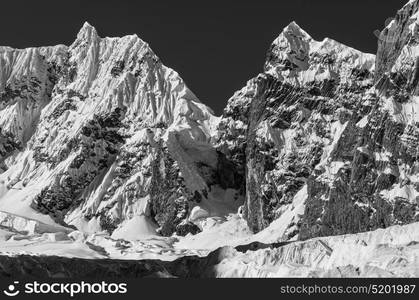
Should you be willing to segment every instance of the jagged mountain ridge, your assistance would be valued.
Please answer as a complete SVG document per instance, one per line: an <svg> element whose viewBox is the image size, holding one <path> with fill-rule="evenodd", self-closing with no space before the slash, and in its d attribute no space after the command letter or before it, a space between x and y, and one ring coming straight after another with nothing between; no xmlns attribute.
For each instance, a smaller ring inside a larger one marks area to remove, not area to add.
<svg viewBox="0 0 419 300"><path fill-rule="evenodd" d="M229 100L219 126L222 137L219 143L222 150L246 173L244 215L251 229L255 232L263 230L278 234L278 230L283 233L282 240L299 239L368 231L397 224L405 224L418 221L417 175L417 119L416 115L417 61L416 45L418 1L411 1L397 13L395 20L381 33L377 59L373 55L365 54L330 39L315 41L294 22L287 26L269 49L263 73L248 82L246 86Z"/></svg>
<svg viewBox="0 0 419 300"><path fill-rule="evenodd" d="M246 169L246 202L244 208L244 213L252 230L256 232L262 230L282 215L286 216L289 227L284 234L286 239L292 238L298 234L304 212L294 212L293 198L307 197L307 182L317 166L331 168L326 161L339 137L344 123L353 117L354 112L360 116L372 108L372 96L363 99L364 95L372 87L374 78L374 56L360 52L330 39L315 41L293 21L273 43L268 52L264 72L248 82L247 86L233 96L229 101L219 127L222 134L220 145L231 158ZM229 137L235 135L231 132L240 132L240 136L246 143L239 142L235 144Z"/></svg>
<svg viewBox="0 0 419 300"><path fill-rule="evenodd" d="M1 69L0 152L2 173L0 177L0 209L11 214L24 215L48 223L52 221L90 233L106 230L117 237L133 228L142 227L153 233L156 228L163 235L197 233L202 229L201 221L209 217L221 217L233 212L244 203L240 212L253 232L274 230L281 241L368 231L393 225L418 221L416 159L417 137L416 106L417 70L416 63L417 1L410 1L382 33L377 56L363 53L330 39L317 41L293 22L277 37L268 51L263 73L251 80L229 100L223 115L219 119L194 96L177 74L163 65L147 44L134 35L121 38L100 38L92 26L85 24L72 45L20 50L1 48Z"/></svg>
<svg viewBox="0 0 419 300"><path fill-rule="evenodd" d="M203 105L187 87L177 73L163 65L147 44L135 35L118 38L100 38L92 26L86 22L71 47L62 46L19 50L1 48L2 109L1 113L2 127L2 165L0 210L37 219L46 223L56 222L74 226L88 232L106 230L110 233L134 219L146 226L159 227L162 234L197 232L197 226L188 221L193 205L200 202L208 216L235 211L238 205L228 181L219 179L230 174L223 169L223 158L210 143L217 120L210 109Z"/></svg>

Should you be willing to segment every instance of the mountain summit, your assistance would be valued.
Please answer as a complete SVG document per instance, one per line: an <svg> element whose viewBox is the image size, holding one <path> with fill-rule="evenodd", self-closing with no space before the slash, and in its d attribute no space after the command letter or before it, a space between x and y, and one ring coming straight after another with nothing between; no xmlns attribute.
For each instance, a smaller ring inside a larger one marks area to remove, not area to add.
<svg viewBox="0 0 419 300"><path fill-rule="evenodd" d="M209 109L196 98L176 72L164 66L147 44L135 35L118 38L100 38L94 27L85 22L71 47L34 48L21 50L6 49L1 52L1 75L3 91L1 105L2 137L0 210L50 224L56 223L92 232L106 230L110 233L136 216L143 216L153 224L160 225L163 234L171 234L175 231L184 232L179 227L181 222L188 228L187 216L191 209L190 199L212 198L210 187L217 184L218 155L210 144L212 132L217 120ZM193 152L207 155L192 156ZM198 169L201 164L205 171Z"/></svg>

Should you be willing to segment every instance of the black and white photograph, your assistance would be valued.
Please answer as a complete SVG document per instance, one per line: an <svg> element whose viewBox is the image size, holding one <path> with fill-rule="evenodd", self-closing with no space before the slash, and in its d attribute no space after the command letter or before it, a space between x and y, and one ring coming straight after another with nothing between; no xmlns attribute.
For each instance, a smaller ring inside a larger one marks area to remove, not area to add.
<svg viewBox="0 0 419 300"><path fill-rule="evenodd" d="M244 278L253 278L277 287L278 298L283 294L415 295L419 276L419 0L331 0L177 1L107 0L37 1L9 0L1 2L0 31L0 280L0 297L52 296L59 297L135 294L135 290L148 282L157 282L161 290L176 279L212 288L204 279L217 278L215 284L234 278L234 285L248 286ZM337 280L333 286L320 279Z"/></svg>

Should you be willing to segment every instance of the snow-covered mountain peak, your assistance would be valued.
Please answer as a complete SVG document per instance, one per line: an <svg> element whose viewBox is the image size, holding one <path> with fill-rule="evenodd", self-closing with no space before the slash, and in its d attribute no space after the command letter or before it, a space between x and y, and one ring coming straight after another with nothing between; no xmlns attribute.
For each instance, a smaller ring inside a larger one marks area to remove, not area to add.
<svg viewBox="0 0 419 300"><path fill-rule="evenodd" d="M93 101L95 105L88 105L97 112L104 111L123 105L127 107L126 114L141 119L143 123L154 124L161 122L169 125L178 117L177 112L186 110L175 107L182 105L190 105L190 102L200 103L196 96L188 89L184 82L176 72L163 65L158 57L152 50L149 45L135 34L121 37L109 37L101 38L94 27L86 22L78 34L76 40L69 48L68 63L68 70L69 76L59 84L61 89L70 89ZM201 114L207 116L213 113L202 104L205 113ZM146 89L147 93L143 94Z"/></svg>
<svg viewBox="0 0 419 300"><path fill-rule="evenodd" d="M321 41L314 40L310 35L294 22L291 22L273 42L268 52L265 64L265 72L283 81L299 86L309 83L322 82L326 80L331 80L346 83L353 81L350 77L355 73L373 73L375 60L375 56L371 54L366 54L338 42L330 38L326 38Z"/></svg>
<svg viewBox="0 0 419 300"><path fill-rule="evenodd" d="M139 38L140 37L136 34L125 35L121 37L101 37L95 27L86 21L81 28L77 34L76 38L70 47L70 49L79 47L82 45L87 46L85 45L91 44L97 42L101 43L103 42L106 47L121 40L127 41L131 41L133 43L137 42L148 47L148 44Z"/></svg>
<svg viewBox="0 0 419 300"><path fill-rule="evenodd" d="M284 27L283 31L278 38L281 38L281 35L285 37L289 37L293 36L308 40L310 40L313 38L304 30L294 21L290 22L286 27Z"/></svg>
<svg viewBox="0 0 419 300"><path fill-rule="evenodd" d="M89 39L93 37L97 37L98 35L96 28L86 21L83 25L81 29L79 31L77 35L77 39Z"/></svg>
<svg viewBox="0 0 419 300"><path fill-rule="evenodd" d="M294 22L292 22L284 28L282 32L274 41L268 53L268 56L265 67L266 70L275 69L274 73L280 73L292 69L301 71L308 69L308 55L312 38Z"/></svg>
<svg viewBox="0 0 419 300"><path fill-rule="evenodd" d="M287 239L298 234L300 239L315 235L330 235L330 227L337 232L359 231L358 215L368 220L369 211L359 207L372 207L378 212L384 205L372 196L382 192L390 208L394 206L394 217L388 219L388 224L394 224L398 217L396 201L403 201L415 216L416 211L413 188L404 182L401 175L404 171L398 171L396 165L405 163L412 166L410 155L415 154L418 134L413 122L417 117L417 97L409 100L410 93L386 87L380 88L390 93L390 101L383 101L374 84L375 56L352 48L330 38L315 40L294 22L284 28L272 44L268 52L264 72L249 81L247 85L230 99L220 123L221 141L220 146L242 169L245 176L246 198L243 213L251 229L256 232L277 219ZM393 81L403 83L403 68L410 70L407 77L412 86L417 87L419 80L418 69L409 58L416 59L415 52L405 51L404 59L400 60L400 68L395 69ZM341 215L343 211L353 211L353 220L347 220ZM416 38L404 40L411 45L409 50L415 50ZM365 222L364 229L383 225ZM408 191L402 198L398 183ZM417 11L409 9L406 13L406 20ZM390 45L385 49L389 53L399 51ZM330 209L329 203L338 203L335 208ZM364 178L375 178L367 183ZM364 188L372 181L371 188ZM385 190L392 191L388 196ZM384 110L381 102L385 102Z"/></svg>
<svg viewBox="0 0 419 300"><path fill-rule="evenodd" d="M206 208L208 214L217 214L212 201L227 194L228 199L221 201L222 211L236 211L238 204L233 203L232 191L226 191L230 186L220 179L218 173L222 161L211 142L218 119L188 88L178 73L164 65L148 44L135 35L101 38L94 27L85 22L71 46L46 47L15 50L6 47L0 54L0 211L51 224L56 222L70 224L89 232L104 230L111 232L133 219L147 221L152 229L158 223L163 234L168 235L176 231L183 234L197 229L186 221L193 206L205 198L201 206Z"/></svg>

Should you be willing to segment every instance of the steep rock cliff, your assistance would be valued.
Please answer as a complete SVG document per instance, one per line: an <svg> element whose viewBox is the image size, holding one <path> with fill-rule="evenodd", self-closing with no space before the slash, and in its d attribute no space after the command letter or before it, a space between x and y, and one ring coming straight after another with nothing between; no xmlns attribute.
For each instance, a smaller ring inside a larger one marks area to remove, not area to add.
<svg viewBox="0 0 419 300"><path fill-rule="evenodd" d="M306 239L311 237L363 232L398 224L405 224L418 221L417 184L417 140L416 53L417 1L410 1L381 34L377 58L370 54L363 53L327 38L322 41L315 41L294 22L286 27L269 49L263 73L248 82L247 86L233 96L229 101L219 125L221 136L219 143L246 175L243 185L246 192L243 213L251 229L256 233L277 223L286 223L283 239ZM302 211L300 202L305 203Z"/></svg>

